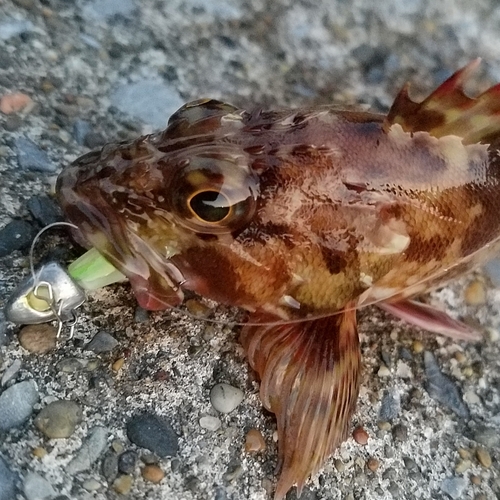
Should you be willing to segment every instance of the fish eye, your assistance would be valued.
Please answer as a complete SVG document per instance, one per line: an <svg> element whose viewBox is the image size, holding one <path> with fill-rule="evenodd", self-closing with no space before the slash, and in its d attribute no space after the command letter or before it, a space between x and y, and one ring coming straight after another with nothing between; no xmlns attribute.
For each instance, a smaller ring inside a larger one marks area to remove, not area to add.
<svg viewBox="0 0 500 500"><path fill-rule="evenodd" d="M213 190L204 190L196 193L188 199L188 205L191 212L201 221L207 223L221 223L231 212L231 204L227 198L220 192Z"/></svg>

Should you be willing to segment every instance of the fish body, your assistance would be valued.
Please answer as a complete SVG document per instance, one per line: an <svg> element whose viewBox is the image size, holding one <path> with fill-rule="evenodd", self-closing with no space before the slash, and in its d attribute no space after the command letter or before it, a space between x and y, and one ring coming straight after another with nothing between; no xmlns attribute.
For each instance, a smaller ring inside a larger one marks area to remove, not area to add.
<svg viewBox="0 0 500 500"><path fill-rule="evenodd" d="M63 171L58 180L58 195L68 220L79 227L79 241L96 248L130 280L140 306L158 311L181 304L185 289L250 312L241 337L251 365L261 377L261 400L278 417L280 478L275 498L282 498L294 483L300 488L345 438L359 388L360 358L355 309L374 302L397 315L429 329L461 338L474 338L474 331L439 312L407 299L471 268L500 246L500 89L497 85L474 100L464 95L462 85L478 62L474 62L451 77L422 103L413 103L403 89L387 116L326 106L300 110L246 111L212 99L186 104L170 118L166 130L84 155Z"/></svg>

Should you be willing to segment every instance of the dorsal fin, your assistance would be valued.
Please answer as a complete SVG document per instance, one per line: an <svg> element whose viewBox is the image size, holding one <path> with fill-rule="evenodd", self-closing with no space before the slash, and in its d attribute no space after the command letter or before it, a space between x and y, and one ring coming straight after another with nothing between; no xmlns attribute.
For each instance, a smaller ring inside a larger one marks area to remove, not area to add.
<svg viewBox="0 0 500 500"><path fill-rule="evenodd" d="M396 98L389 112L384 125L386 129L395 124L399 124L407 132L425 131L435 137L442 137L448 135L454 135L462 138L464 144L483 143L489 143L500 137L500 83L494 86L475 98L468 97L464 92L464 85L482 62L479 58L472 61L466 66L455 73L443 83L431 94L420 103L413 102L408 94L408 84L402 89Z"/></svg>

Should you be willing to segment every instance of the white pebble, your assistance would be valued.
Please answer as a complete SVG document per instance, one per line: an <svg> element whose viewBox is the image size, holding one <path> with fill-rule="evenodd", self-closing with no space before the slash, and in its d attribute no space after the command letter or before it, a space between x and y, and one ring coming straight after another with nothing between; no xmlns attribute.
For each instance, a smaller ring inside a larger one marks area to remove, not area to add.
<svg viewBox="0 0 500 500"><path fill-rule="evenodd" d="M47 499L55 497L56 493L51 484L44 478L38 474L32 472L28 473L24 480L23 488L24 494L28 500L34 500Z"/></svg>
<svg viewBox="0 0 500 500"><path fill-rule="evenodd" d="M387 377L388 377L392 374L391 373L389 369L386 365L381 365L378 371L378 376L382 378Z"/></svg>
<svg viewBox="0 0 500 500"><path fill-rule="evenodd" d="M215 385L211 390L210 397L212 405L216 410L222 413L229 413L235 409L242 401L244 396L243 392L239 389L224 383Z"/></svg>
<svg viewBox="0 0 500 500"><path fill-rule="evenodd" d="M219 418L212 416L205 416L200 418L199 423L201 427L205 429L210 431L214 431L218 430L221 426L221 422Z"/></svg>

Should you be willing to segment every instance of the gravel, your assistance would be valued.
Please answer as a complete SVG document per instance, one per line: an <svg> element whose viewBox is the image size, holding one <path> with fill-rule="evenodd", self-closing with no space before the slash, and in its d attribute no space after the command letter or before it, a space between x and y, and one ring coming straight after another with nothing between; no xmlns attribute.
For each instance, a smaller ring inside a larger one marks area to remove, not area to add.
<svg viewBox="0 0 500 500"><path fill-rule="evenodd" d="M28 270L27 249L36 231L58 215L51 213L55 177L62 167L105 141L122 141L164 126L171 111L184 102L205 97L218 98L247 109L362 103L385 113L404 82L411 81L411 96L423 97L454 70L480 55L485 63L466 91L474 95L500 80L499 10L496 1L445 0L441 2L390 0L386 2L327 0L289 2L285 0L161 0L121 1L3 0L0 4L0 95L22 93L33 103L0 119L0 307ZM228 308L211 306L190 316L176 310L146 313L139 310L126 283L90 293L72 339L63 338L45 354L26 351L18 342L19 327L0 320L0 377L6 376L2 392L32 379L41 401L31 406L21 425L0 431L0 478L7 477L18 498L24 498L22 478L33 472L48 481L58 499L114 500L122 490L135 500L203 500L207 498L269 500L275 488L277 451L275 418L263 409L258 396L259 385L238 344L239 328ZM428 300L485 329L485 339L477 344L458 342L422 333L371 308L358 312L363 361L361 392L352 428L360 425L370 436L364 447L349 438L306 487L301 498L334 498L384 500L409 496L426 500L450 497L441 487L444 478L466 479L461 498L498 498L500 494L498 459L500 428L500 326L499 259L484 270L432 293ZM170 422L176 457L161 457L127 440L127 422L145 413ZM50 441L34 425L38 413L56 400L74 400L82 410L82 420L69 437ZM468 422L425 391L424 351L433 353L439 374L460 391L450 390L458 412L463 414L461 394L466 394L470 417ZM209 390L222 380L243 391L245 401L229 413L218 413L220 428L209 432L199 421L214 414ZM83 252L61 230L44 235L35 249L35 262L56 254L64 265ZM97 333L105 331L120 342L113 350L99 354L84 349ZM252 427L261 430L268 449L262 453L245 453L245 436ZM391 407L387 392L400 395L400 408L388 428L379 429L381 408ZM486 302L467 306L463 292L476 279L486 286ZM166 474L159 484L147 483L141 478L142 463L156 466ZM136 466L117 471L116 458L129 451L137 454ZM469 466L457 477L458 448L470 449ZM103 460L112 449L116 463L108 484L103 472ZM96 428L106 429L92 450L85 444ZM371 457L381 462L375 473L365 467ZM407 471L403 458L412 458L419 470ZM78 474L69 473L77 456L80 462ZM337 471L334 459L346 464ZM90 452L94 461L83 459Z"/></svg>
<svg viewBox="0 0 500 500"><path fill-rule="evenodd" d="M225 383L221 383L215 385L210 392L210 400L214 409L222 413L229 413L236 409L243 400L244 394L241 390Z"/></svg>

